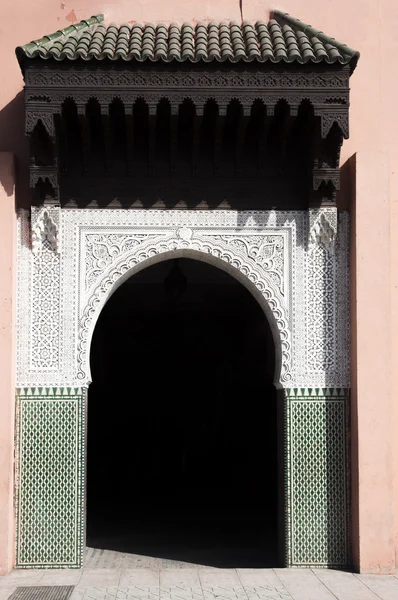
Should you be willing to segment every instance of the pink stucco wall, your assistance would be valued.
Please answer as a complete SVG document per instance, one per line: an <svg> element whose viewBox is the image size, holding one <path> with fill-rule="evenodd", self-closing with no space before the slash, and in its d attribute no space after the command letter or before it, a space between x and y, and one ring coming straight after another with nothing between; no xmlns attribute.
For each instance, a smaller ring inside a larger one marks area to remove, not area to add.
<svg viewBox="0 0 398 600"><path fill-rule="evenodd" d="M358 364L357 394L354 398L360 442L354 450L360 469L356 490L358 503L356 536L361 531L362 539L356 556L362 570L390 570L394 543L398 553L398 526L396 522L388 535L392 517L398 514L398 436L392 436L398 429L398 402L392 402L397 376L393 367L398 364L398 253L398 235L392 235L389 242L389 230L396 231L398 215L398 189L396 171L398 164L398 114L396 110L398 38L398 3L394 0L375 0L371 3L360 0L282 0L278 3L270 3L264 0L241 0L243 19L268 19L270 9L279 8L324 31L361 52L361 59L351 81L350 139L343 145L342 165L357 152L359 157L350 168L358 177L356 212L359 221L354 241L357 246L357 302L354 309L355 364ZM23 118L22 79L14 54L14 47L94 14L104 13L107 21L183 21L221 19L241 19L239 0L136 0L116 0L105 2L98 0L2 0L0 10L0 151L13 151L18 161L17 199L20 205L27 200L27 149L23 134ZM0 519L0 568L7 568L8 563L2 548L4 522ZM8 361L0 363L0 373L8 376ZM0 403L9 397L9 391L0 388ZM370 519L371 512L377 509L381 520ZM0 203L0 224L6 209ZM10 247L2 260L11 259ZM3 502L3 489L0 484L0 502ZM7 318L3 313L0 317L0 324ZM360 320L356 329L356 314ZM397 476L395 487L393 473ZM370 448L380 449L371 453ZM386 542L389 550L385 555Z"/></svg>
<svg viewBox="0 0 398 600"><path fill-rule="evenodd" d="M352 482L353 552L355 564L360 566L362 572L391 573L395 571L394 508L394 434L395 424L391 418L393 399L390 388L392 361L389 339L391 335L390 284L390 266L389 157L386 152L368 150L357 153L349 162L355 182L355 192L352 196L351 211L353 226L351 232L351 310L353 324L351 335L352 357ZM371 197L377 197L379 210L375 211L370 201ZM377 269L368 267L377 260ZM371 317L375 310L377 305L377 318Z"/></svg>
<svg viewBox="0 0 398 600"><path fill-rule="evenodd" d="M13 465L14 443L14 388L13 367L14 357L13 353L14 315L13 287L15 273L12 268L13 262L15 232L14 185L14 166L12 153L0 153L0 238L1 242L0 261L0 575L5 573L12 567L14 538L13 501Z"/></svg>

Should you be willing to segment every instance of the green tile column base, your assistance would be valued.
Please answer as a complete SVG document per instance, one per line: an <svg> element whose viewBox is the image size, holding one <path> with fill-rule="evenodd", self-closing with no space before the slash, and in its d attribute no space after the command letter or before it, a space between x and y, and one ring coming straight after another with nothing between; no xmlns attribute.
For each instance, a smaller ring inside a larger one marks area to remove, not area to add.
<svg viewBox="0 0 398 600"><path fill-rule="evenodd" d="M35 388L22 388L17 390L17 410L16 447L17 451L16 502L16 568L78 568L82 567L84 531L83 513L84 475L84 451L83 447L85 403L85 390L80 388L39 387Z"/></svg>
<svg viewBox="0 0 398 600"><path fill-rule="evenodd" d="M335 567L347 567L350 563L350 521L348 445L348 389L334 388L293 388L285 390L286 403L285 418L285 507L287 516L286 561L288 566Z"/></svg>
<svg viewBox="0 0 398 600"><path fill-rule="evenodd" d="M85 390L77 388L52 388L39 387L17 389L17 448L16 509L17 533L16 564L17 568L81 568L83 558L84 526L83 516L84 470ZM289 566L344 567L350 563L349 548L349 516L347 422L348 389L292 388L285 391L285 489L287 524L287 552L286 561Z"/></svg>

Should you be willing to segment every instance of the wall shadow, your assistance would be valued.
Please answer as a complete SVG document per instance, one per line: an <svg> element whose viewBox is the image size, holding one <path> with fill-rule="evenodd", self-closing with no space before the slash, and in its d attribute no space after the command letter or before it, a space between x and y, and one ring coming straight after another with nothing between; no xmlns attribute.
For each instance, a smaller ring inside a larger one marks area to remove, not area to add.
<svg viewBox="0 0 398 600"><path fill-rule="evenodd" d="M29 208L31 198L29 184L29 154L28 141L25 135L25 119L24 92L22 91L0 111L0 152L13 152L15 159L16 178L15 183L16 209L23 208ZM13 193L9 179L5 177L0 181L8 196Z"/></svg>

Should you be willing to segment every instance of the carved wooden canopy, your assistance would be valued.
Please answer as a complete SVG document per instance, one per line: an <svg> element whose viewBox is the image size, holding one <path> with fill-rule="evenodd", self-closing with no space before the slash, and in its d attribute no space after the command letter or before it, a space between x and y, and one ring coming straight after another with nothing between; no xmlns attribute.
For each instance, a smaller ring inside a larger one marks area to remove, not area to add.
<svg viewBox="0 0 398 600"><path fill-rule="evenodd" d="M19 48L16 52L25 78L26 132L30 139L31 158L30 181L36 204L52 198L63 206L189 207L278 208L302 208L321 203L333 204L339 185L339 156L343 139L348 137L349 79L359 57L358 53L286 14L275 11L269 23L207 23L176 25L104 25L102 16L94 17Z"/></svg>

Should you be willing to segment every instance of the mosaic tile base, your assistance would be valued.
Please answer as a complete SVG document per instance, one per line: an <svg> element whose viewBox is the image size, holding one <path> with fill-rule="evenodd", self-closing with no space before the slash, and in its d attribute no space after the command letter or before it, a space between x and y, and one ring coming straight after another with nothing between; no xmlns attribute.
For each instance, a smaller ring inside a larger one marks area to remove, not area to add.
<svg viewBox="0 0 398 600"><path fill-rule="evenodd" d="M287 492L288 534L287 563L291 566L343 566L349 564L348 540L349 536L348 457L347 434L347 389L304 388L286 389L286 437L287 465L286 480Z"/></svg>
<svg viewBox="0 0 398 600"><path fill-rule="evenodd" d="M80 567L82 563L83 521L83 464L84 394L82 390L77 388L24 388L17 391L17 512L16 516L17 530L16 566L25 568Z"/></svg>
<svg viewBox="0 0 398 600"><path fill-rule="evenodd" d="M82 563L84 474L83 469L84 402L85 394L81 388L37 388L18 389L17 440L17 568L81 567ZM294 388L286 390L285 456L286 462L285 497L289 499L286 508L288 522L286 564L294 566L343 566L349 564L349 517L347 430L347 390L335 388Z"/></svg>

